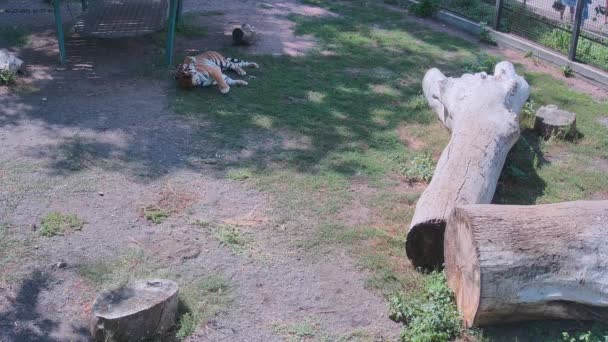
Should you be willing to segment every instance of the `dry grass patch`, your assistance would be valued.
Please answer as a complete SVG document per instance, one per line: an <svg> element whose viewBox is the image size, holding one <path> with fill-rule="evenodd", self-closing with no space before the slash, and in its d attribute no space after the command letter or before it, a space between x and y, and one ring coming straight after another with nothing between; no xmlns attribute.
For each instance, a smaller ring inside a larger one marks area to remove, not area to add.
<svg viewBox="0 0 608 342"><path fill-rule="evenodd" d="M171 216L181 213L191 206L195 200L195 196L181 189L172 187L168 182L159 193L157 196L157 200L153 203L139 208L141 216L152 223L159 224L163 222Z"/></svg>

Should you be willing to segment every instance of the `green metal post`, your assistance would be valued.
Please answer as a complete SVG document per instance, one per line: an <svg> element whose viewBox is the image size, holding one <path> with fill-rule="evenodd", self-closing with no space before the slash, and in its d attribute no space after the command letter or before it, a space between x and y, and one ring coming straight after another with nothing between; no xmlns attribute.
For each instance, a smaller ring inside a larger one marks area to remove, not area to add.
<svg viewBox="0 0 608 342"><path fill-rule="evenodd" d="M56 28L56 32L58 41L59 49L60 54L61 64L65 65L67 61L63 29L62 21L61 12L60 0L54 0L53 3Z"/></svg>
<svg viewBox="0 0 608 342"><path fill-rule="evenodd" d="M168 29L168 33L166 50L167 62L168 66L173 64L173 51L175 35L176 20L177 14L177 4L178 0L170 0L169 24Z"/></svg>
<svg viewBox="0 0 608 342"><path fill-rule="evenodd" d="M183 9L183 0L178 0L177 14L176 21L178 24L181 21Z"/></svg>

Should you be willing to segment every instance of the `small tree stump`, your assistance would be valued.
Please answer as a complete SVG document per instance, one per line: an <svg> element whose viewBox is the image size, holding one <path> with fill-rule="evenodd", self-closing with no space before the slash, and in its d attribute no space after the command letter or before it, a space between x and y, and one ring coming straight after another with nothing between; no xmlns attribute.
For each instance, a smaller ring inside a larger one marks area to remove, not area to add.
<svg viewBox="0 0 608 342"><path fill-rule="evenodd" d="M457 305L466 327L508 322L542 319L564 319L608 321L608 272L608 201L577 201L552 204L523 206L519 205L496 205L482 204L458 206L453 211L448 221L445 236L445 270L448 283L455 295Z"/></svg>
<svg viewBox="0 0 608 342"><path fill-rule="evenodd" d="M93 341L97 342L116 341L140 341L164 335L175 323L178 304L178 285L171 280L157 279L135 281L117 289L107 290L99 294L93 305L90 326Z"/></svg>
<svg viewBox="0 0 608 342"><path fill-rule="evenodd" d="M233 30L232 35L233 41L235 45L250 45L254 43L258 38L258 34L254 27L248 24L244 24L240 27L238 27Z"/></svg>
<svg viewBox="0 0 608 342"><path fill-rule="evenodd" d="M548 138L552 136L555 136L563 138L572 137L576 132L576 114L560 109L554 105L540 107L536 114L535 124L535 128L544 138Z"/></svg>

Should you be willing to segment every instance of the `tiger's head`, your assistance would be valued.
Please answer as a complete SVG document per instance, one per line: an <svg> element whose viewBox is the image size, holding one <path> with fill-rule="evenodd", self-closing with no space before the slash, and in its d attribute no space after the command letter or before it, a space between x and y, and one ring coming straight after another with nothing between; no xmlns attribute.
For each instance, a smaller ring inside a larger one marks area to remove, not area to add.
<svg viewBox="0 0 608 342"><path fill-rule="evenodd" d="M195 66L196 59L193 57L186 57L183 63L178 65L175 75L175 78L179 86L186 89L195 87L194 80L194 76L197 72Z"/></svg>

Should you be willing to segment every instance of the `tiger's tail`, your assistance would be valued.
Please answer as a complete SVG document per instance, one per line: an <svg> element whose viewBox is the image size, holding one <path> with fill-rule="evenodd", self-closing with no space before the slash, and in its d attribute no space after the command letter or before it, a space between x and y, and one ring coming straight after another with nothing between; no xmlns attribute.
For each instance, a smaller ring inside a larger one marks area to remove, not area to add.
<svg viewBox="0 0 608 342"><path fill-rule="evenodd" d="M235 66L243 68L244 67L248 67L259 68L258 64L253 62L244 61L236 58L227 57L225 58L227 62L234 65Z"/></svg>

